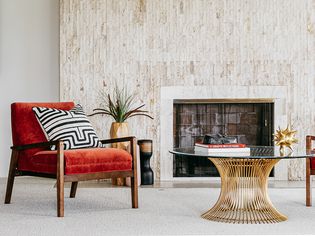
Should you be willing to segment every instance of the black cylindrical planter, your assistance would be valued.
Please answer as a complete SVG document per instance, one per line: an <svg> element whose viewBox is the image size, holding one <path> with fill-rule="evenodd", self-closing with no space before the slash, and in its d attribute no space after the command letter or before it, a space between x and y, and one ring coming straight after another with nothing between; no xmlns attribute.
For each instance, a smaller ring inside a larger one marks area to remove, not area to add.
<svg viewBox="0 0 315 236"><path fill-rule="evenodd" d="M152 149L153 151L152 144L152 140L142 139L144 140L138 140L138 143L140 151L140 158L141 178L141 185L152 185L154 182L154 175L152 170L150 166L150 159L152 155Z"/></svg>

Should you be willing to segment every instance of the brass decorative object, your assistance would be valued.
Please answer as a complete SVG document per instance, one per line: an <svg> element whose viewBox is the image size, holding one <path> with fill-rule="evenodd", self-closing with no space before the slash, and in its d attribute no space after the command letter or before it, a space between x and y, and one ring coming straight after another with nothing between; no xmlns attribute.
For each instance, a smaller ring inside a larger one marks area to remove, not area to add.
<svg viewBox="0 0 315 236"><path fill-rule="evenodd" d="M123 122L121 123L117 122L113 122L111 125L110 132L110 137L111 139L116 138L126 137L129 136L129 127L127 122ZM127 150L129 149L129 142L118 142L120 143L115 143L111 144L111 147L116 148Z"/></svg>
<svg viewBox="0 0 315 236"><path fill-rule="evenodd" d="M269 199L267 191L268 183L268 177L273 167L280 159L246 159L224 158L208 158L216 165L221 177L221 192L219 198L213 207L202 215L202 218L209 220L230 223L274 223L287 220L287 217L276 210Z"/></svg>
<svg viewBox="0 0 315 236"><path fill-rule="evenodd" d="M293 151L292 146L293 144L298 142L298 139L295 138L295 133L296 135L297 131L292 129L290 126L287 126L286 129L280 129L280 126L279 128L274 135L274 137L275 145L280 146L280 155L283 156L284 156L285 152L285 147L288 147L291 151L291 152Z"/></svg>

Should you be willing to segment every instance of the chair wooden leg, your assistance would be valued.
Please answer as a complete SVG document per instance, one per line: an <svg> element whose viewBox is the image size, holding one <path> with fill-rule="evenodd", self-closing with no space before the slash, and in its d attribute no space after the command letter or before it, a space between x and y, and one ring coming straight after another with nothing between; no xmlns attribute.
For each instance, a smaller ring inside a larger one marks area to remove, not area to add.
<svg viewBox="0 0 315 236"><path fill-rule="evenodd" d="M310 158L306 158L306 206L312 206L312 186L311 179Z"/></svg>
<svg viewBox="0 0 315 236"><path fill-rule="evenodd" d="M137 142L136 138L131 139L130 152L133 158L133 164L132 162L133 171L133 175L131 178L131 192L132 208L138 208L138 187L137 168Z"/></svg>
<svg viewBox="0 0 315 236"><path fill-rule="evenodd" d="M71 198L75 198L76 193L78 184L78 182L72 182L71 186L70 197Z"/></svg>
<svg viewBox="0 0 315 236"><path fill-rule="evenodd" d="M15 175L16 175L16 171L18 160L18 151L13 150L11 156L11 158L9 170L7 182L6 192L5 199L5 204L9 204L11 201L12 192L14 183Z"/></svg>
<svg viewBox="0 0 315 236"><path fill-rule="evenodd" d="M61 143L58 143L57 152L57 216L60 217L64 217L64 163L63 142L59 142Z"/></svg>
<svg viewBox="0 0 315 236"><path fill-rule="evenodd" d="M137 175L136 177L132 177L131 180L131 190L132 204L132 208L138 208L138 188L137 179L136 181Z"/></svg>

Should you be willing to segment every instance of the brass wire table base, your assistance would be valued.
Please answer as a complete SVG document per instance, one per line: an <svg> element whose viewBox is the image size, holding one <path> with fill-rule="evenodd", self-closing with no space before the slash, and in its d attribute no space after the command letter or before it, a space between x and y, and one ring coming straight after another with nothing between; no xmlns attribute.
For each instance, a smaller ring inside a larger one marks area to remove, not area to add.
<svg viewBox="0 0 315 236"><path fill-rule="evenodd" d="M267 193L268 183L268 177L273 167L280 159L247 159L225 158L209 158L217 168L221 177L221 193L215 205L209 210L202 215L202 218L209 220L230 223L274 223L287 220L287 217L276 210L272 204Z"/></svg>

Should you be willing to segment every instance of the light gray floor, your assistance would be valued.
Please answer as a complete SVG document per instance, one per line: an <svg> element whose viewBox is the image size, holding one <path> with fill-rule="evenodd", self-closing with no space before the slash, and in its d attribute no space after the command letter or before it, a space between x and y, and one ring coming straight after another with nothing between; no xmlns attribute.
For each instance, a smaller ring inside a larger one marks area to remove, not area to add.
<svg viewBox="0 0 315 236"><path fill-rule="evenodd" d="M47 179L22 177L16 180L11 205L0 204L0 235L120 235L162 235L169 234L173 235L194 234L315 234L315 207L305 207L305 191L303 182L280 182L270 183L269 195L275 207L289 218L286 222L267 225L248 225L228 224L213 222L202 219L200 215L211 207L215 203L220 191L219 183L172 183L168 182L158 183L153 187L139 187L139 209L131 209L130 196L130 190L126 187L113 187L106 181L101 183L89 182L80 185L76 199L68 199L69 187L65 191L66 195L65 202L65 218L56 218L56 191L54 187L55 181ZM0 179L1 199L4 199L5 179Z"/></svg>
<svg viewBox="0 0 315 236"><path fill-rule="evenodd" d="M220 180L217 178L213 180L183 181L155 181L154 185L140 186L143 188L220 188ZM305 181L275 181L271 179L269 181L269 188L305 188ZM56 182L55 180L44 178L32 177L28 177L20 177L16 178L19 184L44 184L50 185ZM79 182L79 186L83 188L101 188L108 187L112 188L113 187L110 180L103 180L99 181L91 181ZM6 184L6 178L0 178L0 184ZM70 187L70 184L66 184L65 187ZM313 188L315 188L315 184L313 184Z"/></svg>

